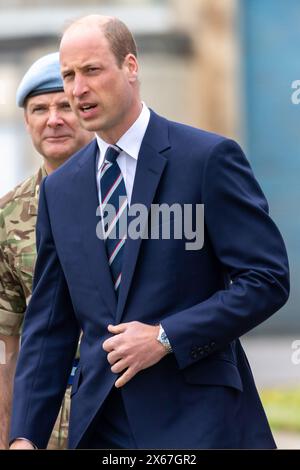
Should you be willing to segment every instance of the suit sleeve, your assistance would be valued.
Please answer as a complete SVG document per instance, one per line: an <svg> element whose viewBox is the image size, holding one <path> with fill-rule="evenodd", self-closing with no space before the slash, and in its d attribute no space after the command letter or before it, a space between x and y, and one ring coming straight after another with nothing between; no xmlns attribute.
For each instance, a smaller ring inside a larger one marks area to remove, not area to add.
<svg viewBox="0 0 300 470"><path fill-rule="evenodd" d="M203 177L203 197L206 233L213 248L224 269L224 273L230 280L228 287L215 292L209 299L164 319L162 324L171 343L179 367L184 368L224 347L265 320L277 311L287 300L289 293L289 272L287 256L283 240L276 226L268 214L268 206L265 198L240 147L233 141L225 140L215 146L207 160ZM197 348L205 352L201 357L192 353Z"/></svg>
<svg viewBox="0 0 300 470"><path fill-rule="evenodd" d="M46 197L47 178L41 184L38 216L36 232L37 238L37 259L34 277L33 294L26 312L20 352L15 378L11 432L11 440L21 436L33 442L40 448L45 448L49 439L66 387L77 345L80 331L74 312L67 284L57 254L50 226Z"/></svg>

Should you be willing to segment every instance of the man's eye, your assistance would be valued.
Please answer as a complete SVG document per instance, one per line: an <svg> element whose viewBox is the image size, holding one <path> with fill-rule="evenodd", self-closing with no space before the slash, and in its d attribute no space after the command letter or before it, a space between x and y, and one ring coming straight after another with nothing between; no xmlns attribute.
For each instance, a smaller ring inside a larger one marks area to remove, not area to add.
<svg viewBox="0 0 300 470"><path fill-rule="evenodd" d="M67 80L71 78L72 77L72 73L70 72L65 72L67 73L63 73L62 78L63 76L63 80Z"/></svg>
<svg viewBox="0 0 300 470"><path fill-rule="evenodd" d="M66 110L71 110L71 108L69 104L70 103L64 103L61 105L61 109Z"/></svg>
<svg viewBox="0 0 300 470"><path fill-rule="evenodd" d="M35 113L40 113L46 110L46 108L42 107L37 107L33 108L32 112Z"/></svg>

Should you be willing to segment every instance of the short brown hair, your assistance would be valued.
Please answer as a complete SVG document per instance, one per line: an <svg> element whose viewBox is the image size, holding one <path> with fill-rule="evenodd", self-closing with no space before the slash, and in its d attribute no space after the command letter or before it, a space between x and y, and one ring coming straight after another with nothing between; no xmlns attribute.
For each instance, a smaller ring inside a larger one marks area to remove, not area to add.
<svg viewBox="0 0 300 470"><path fill-rule="evenodd" d="M111 50L115 57L117 62L118 66L121 67L123 63L125 58L128 54L132 54L137 58L137 48L136 43L132 34L128 28L123 22L116 18L110 18L106 23L101 26L102 31L108 42L110 46Z"/></svg>

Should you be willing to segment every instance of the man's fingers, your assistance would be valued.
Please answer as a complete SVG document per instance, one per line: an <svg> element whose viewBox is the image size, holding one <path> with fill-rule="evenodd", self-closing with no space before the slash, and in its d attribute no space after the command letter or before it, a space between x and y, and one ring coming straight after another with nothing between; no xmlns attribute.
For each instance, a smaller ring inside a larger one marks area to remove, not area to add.
<svg viewBox="0 0 300 470"><path fill-rule="evenodd" d="M104 341L102 347L106 352L110 352L113 351L116 345L115 337L111 337Z"/></svg>
<svg viewBox="0 0 300 470"><path fill-rule="evenodd" d="M116 340L118 340L117 334L118 335L122 333L126 330L127 325L128 324L124 323L123 324L115 325L116 326L109 324L108 327L108 331L113 334L116 335L111 337L104 341L102 346L105 351L109 352L115 349L117 342L116 344Z"/></svg>
<svg viewBox="0 0 300 470"><path fill-rule="evenodd" d="M122 355L117 351L112 351L108 353L107 358L108 361L110 365L112 365L118 361L122 358Z"/></svg>
<svg viewBox="0 0 300 470"><path fill-rule="evenodd" d="M33 450L35 449L33 445L28 441L24 439L20 438L21 439L17 439L10 445L9 449L12 450Z"/></svg>
<svg viewBox="0 0 300 470"><path fill-rule="evenodd" d="M129 367L115 383L115 387L118 388L122 387L123 386L133 378L136 374L135 370Z"/></svg>
<svg viewBox="0 0 300 470"><path fill-rule="evenodd" d="M119 360L119 361L112 365L111 370L114 373L119 373L123 371L124 369L128 367L128 363L124 360Z"/></svg>
<svg viewBox="0 0 300 470"><path fill-rule="evenodd" d="M117 334L124 332L126 330L127 324L125 323L120 323L122 324L115 325L109 324L108 326L108 330L110 333Z"/></svg>

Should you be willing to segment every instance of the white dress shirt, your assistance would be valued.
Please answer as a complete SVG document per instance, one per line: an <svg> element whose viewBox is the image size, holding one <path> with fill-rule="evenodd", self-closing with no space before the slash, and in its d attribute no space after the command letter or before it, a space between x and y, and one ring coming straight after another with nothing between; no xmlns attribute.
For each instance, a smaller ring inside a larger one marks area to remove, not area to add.
<svg viewBox="0 0 300 470"><path fill-rule="evenodd" d="M120 147L122 151L117 158L117 162L120 168L124 180L127 196L129 206L130 206L136 169L139 151L150 119L150 111L146 105L142 102L142 109L140 115L133 124L119 140L115 144ZM101 204L100 172L100 170L103 163L106 151L110 144L106 142L97 135L96 136L97 142L99 149L99 153L97 161L97 184L100 206Z"/></svg>

